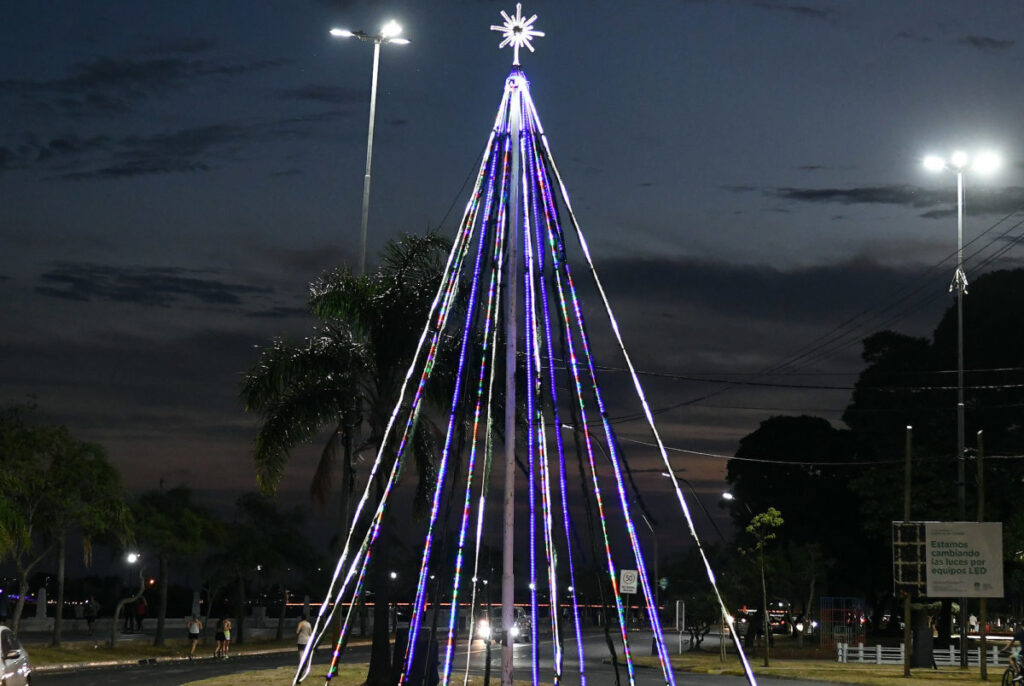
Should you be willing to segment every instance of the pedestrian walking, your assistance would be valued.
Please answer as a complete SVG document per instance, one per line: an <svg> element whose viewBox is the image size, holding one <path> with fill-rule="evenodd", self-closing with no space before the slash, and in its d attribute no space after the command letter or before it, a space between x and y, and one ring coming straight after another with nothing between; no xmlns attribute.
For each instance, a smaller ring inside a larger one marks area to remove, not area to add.
<svg viewBox="0 0 1024 686"><path fill-rule="evenodd" d="M88 632L90 636L94 636L94 629L99 610L99 604L95 599L93 595L90 595L85 607L85 617L86 619Z"/></svg>
<svg viewBox="0 0 1024 686"><path fill-rule="evenodd" d="M307 645L310 639L312 632L312 626L306 617L307 616L303 616L298 624L296 633L297 635L297 647L300 660L305 651Z"/></svg>
<svg viewBox="0 0 1024 686"><path fill-rule="evenodd" d="M143 629L143 622L148 611L148 604L144 595L141 595L136 603L135 612L135 630L141 633Z"/></svg>
<svg viewBox="0 0 1024 686"><path fill-rule="evenodd" d="M222 656L224 658L228 657L231 639L231 635L232 623L230 618L224 618L224 644Z"/></svg>
<svg viewBox="0 0 1024 686"><path fill-rule="evenodd" d="M189 659L194 661L195 653L203 626L197 615L193 615L187 625L188 638L190 642L190 648Z"/></svg>
<svg viewBox="0 0 1024 686"><path fill-rule="evenodd" d="M225 625L226 619L222 618L218 622L216 626L216 631L215 638L216 644L214 656L216 658L224 657L225 651Z"/></svg>

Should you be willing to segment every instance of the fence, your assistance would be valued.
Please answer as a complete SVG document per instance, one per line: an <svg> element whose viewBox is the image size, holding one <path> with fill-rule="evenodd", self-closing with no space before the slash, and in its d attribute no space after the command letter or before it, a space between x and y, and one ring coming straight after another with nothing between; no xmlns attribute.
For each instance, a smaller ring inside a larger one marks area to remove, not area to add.
<svg viewBox="0 0 1024 686"><path fill-rule="evenodd" d="M878 645L866 646L862 643L851 645L847 643L836 643L837 662L844 663L885 664L904 664L904 647L902 643L896 647ZM960 651L955 646L943 649L937 648L933 650L933 658L936 666L960 666ZM1006 656L1000 653L999 646L991 646L986 653L988 666L1005 666L1007 662ZM980 654L980 648L968 649L968 665L973 666L979 666Z"/></svg>

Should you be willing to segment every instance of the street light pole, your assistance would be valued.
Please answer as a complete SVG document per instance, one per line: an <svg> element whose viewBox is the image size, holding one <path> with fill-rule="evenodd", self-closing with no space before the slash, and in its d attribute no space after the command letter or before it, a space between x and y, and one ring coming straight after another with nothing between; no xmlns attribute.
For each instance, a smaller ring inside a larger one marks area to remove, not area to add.
<svg viewBox="0 0 1024 686"><path fill-rule="evenodd" d="M949 291L956 291L957 307L957 402L956 411L957 433L957 499L959 521L966 521L966 468L964 381L964 352L963 297L967 290L968 283L963 267L963 219L964 197L964 171L971 161L966 152L955 151L947 161L939 156L927 156L924 161L925 169L936 172L952 167L955 171L957 179L957 266ZM967 598L960 597L959 632L961 654L960 667L967 669ZM992 152L976 156L971 168L982 173L992 171L999 165L999 160Z"/></svg>
<svg viewBox="0 0 1024 686"><path fill-rule="evenodd" d="M371 179L371 168L379 62L380 48L382 43L408 44L408 40L396 37L401 33L401 26L394 21L389 21L381 30L379 34L371 35L361 31L350 31L346 29L331 29L330 34L336 37L354 37L365 42L373 42L374 48L366 157L361 215L360 236L360 252L357 267L357 275L363 275L365 271L368 215Z"/></svg>

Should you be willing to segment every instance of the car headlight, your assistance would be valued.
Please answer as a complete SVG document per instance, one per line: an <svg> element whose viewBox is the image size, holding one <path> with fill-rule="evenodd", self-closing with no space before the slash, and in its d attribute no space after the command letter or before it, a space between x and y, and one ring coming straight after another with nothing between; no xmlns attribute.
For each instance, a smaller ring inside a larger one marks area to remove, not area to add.
<svg viewBox="0 0 1024 686"><path fill-rule="evenodd" d="M476 634L478 638L485 640L489 640L491 637L491 629L488 620L481 620L478 625Z"/></svg>
<svg viewBox="0 0 1024 686"><path fill-rule="evenodd" d="M520 631L518 627L517 626L513 626L510 630L510 634L513 639L518 637L520 633Z"/></svg>

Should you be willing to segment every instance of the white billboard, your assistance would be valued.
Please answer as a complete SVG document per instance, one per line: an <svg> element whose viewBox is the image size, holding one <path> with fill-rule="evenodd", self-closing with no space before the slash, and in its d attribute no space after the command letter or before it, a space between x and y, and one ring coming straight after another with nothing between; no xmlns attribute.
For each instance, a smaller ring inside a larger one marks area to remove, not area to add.
<svg viewBox="0 0 1024 686"><path fill-rule="evenodd" d="M926 594L930 597L1003 597L1003 583L1002 522L925 522Z"/></svg>

